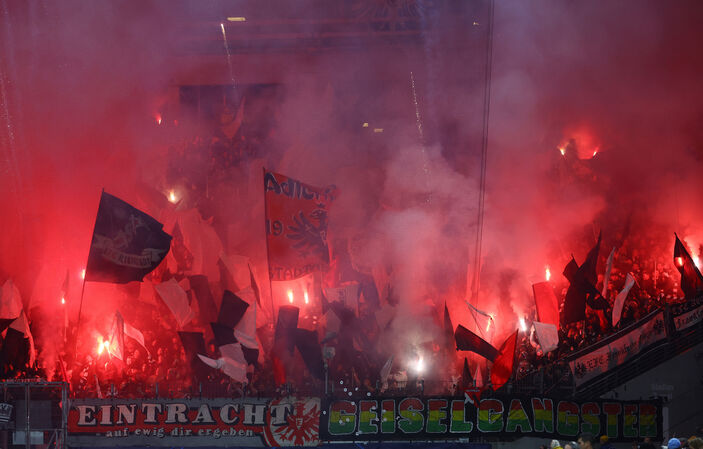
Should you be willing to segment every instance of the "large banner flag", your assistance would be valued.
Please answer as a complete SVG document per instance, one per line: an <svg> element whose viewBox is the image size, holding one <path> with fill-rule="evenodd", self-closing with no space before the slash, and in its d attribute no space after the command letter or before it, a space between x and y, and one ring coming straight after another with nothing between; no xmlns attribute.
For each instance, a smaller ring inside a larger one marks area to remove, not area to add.
<svg viewBox="0 0 703 449"><path fill-rule="evenodd" d="M100 200L85 276L86 281L125 283L142 280L144 276L156 268L165 257L170 248L171 236L163 231L163 225L155 219L118 198L103 192Z"/></svg>
<svg viewBox="0 0 703 449"><path fill-rule="evenodd" d="M268 257L271 280L278 281L296 279L310 273L324 270L330 262L327 238L327 231L329 208L335 197L336 189L333 185L323 188L314 187L283 175L274 172L264 171L264 180Z"/></svg>

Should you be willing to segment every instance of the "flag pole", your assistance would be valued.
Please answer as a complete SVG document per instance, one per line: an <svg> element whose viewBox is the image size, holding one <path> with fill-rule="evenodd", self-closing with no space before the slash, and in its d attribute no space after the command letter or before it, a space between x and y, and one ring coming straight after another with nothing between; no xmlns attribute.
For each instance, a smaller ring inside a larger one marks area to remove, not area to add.
<svg viewBox="0 0 703 449"><path fill-rule="evenodd" d="M264 188L264 204L265 226L266 257L267 261L267 267L270 292L272 327L275 328L276 318L273 296L272 284L269 254L270 252L268 239L268 235L270 224L268 214L266 196L266 188ZM266 171L265 167L262 167L263 178L264 182L264 187L266 187L265 181L266 175Z"/></svg>
<svg viewBox="0 0 703 449"><path fill-rule="evenodd" d="M83 301L85 288L86 278L88 273L87 270L88 261L90 256L90 246L89 248L89 254L86 262L84 271L82 273L82 286L80 299L79 304L79 308L77 321L75 334L74 339L74 356L77 351L78 336L80 328ZM94 224L93 232L91 236L91 247L92 245L92 239L95 233L95 229L97 225L97 221L99 214L100 207L100 203L105 192L104 186L101 191L101 195L99 205Z"/></svg>

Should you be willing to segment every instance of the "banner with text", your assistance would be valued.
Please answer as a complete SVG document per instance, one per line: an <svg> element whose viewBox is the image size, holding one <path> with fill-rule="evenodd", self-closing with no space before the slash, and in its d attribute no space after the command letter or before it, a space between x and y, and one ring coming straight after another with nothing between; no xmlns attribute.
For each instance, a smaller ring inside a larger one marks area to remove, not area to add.
<svg viewBox="0 0 703 449"><path fill-rule="evenodd" d="M186 447L213 446L277 447L282 446L318 446L319 440L320 398L287 398L270 400L250 398L241 399L177 400L155 399L121 400L77 399L72 401L68 419L68 445L83 447L148 446Z"/></svg>
<svg viewBox="0 0 703 449"><path fill-rule="evenodd" d="M693 326L700 323L703 318L703 305L689 311L673 317L675 330L678 332Z"/></svg>
<svg viewBox="0 0 703 449"><path fill-rule="evenodd" d="M662 440L662 406L660 401L599 401L579 402L550 398L502 396L482 399L477 407L467 399L447 397L420 397L324 400L320 424L320 441L444 440L471 438L492 438L505 441L527 436L575 440L580 432L589 432L595 435L605 434L613 441L630 441L637 438L651 437L657 440Z"/></svg>
<svg viewBox="0 0 703 449"><path fill-rule="evenodd" d="M664 323L664 313L660 311L643 323L619 336L607 340L605 344L583 355L573 359L569 363L575 382L577 386L585 383L632 358L651 345L662 340L666 337L666 327Z"/></svg>
<svg viewBox="0 0 703 449"><path fill-rule="evenodd" d="M335 197L336 188L332 186L321 188L312 186L281 174L265 171L264 182L266 217L266 230L270 276L272 281L280 281L296 279L313 272L326 270L330 262L327 238L327 231L329 208Z"/></svg>

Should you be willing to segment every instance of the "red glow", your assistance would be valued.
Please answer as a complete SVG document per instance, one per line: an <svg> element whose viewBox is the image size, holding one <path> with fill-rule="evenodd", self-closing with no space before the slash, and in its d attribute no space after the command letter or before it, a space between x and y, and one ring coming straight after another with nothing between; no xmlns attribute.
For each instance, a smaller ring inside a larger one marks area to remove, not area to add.
<svg viewBox="0 0 703 449"><path fill-rule="evenodd" d="M562 156L565 156L566 149L563 146L559 148L559 150Z"/></svg>
<svg viewBox="0 0 703 449"><path fill-rule="evenodd" d="M308 293L306 290L304 293L304 301L306 305L309 304L309 298Z"/></svg>
<svg viewBox="0 0 703 449"><path fill-rule="evenodd" d="M293 292L292 290L288 290L287 294L289 303L293 304L294 300Z"/></svg>
<svg viewBox="0 0 703 449"><path fill-rule="evenodd" d="M549 281L551 277L551 274L549 266L548 265L545 269L545 277L546 281Z"/></svg>
<svg viewBox="0 0 703 449"><path fill-rule="evenodd" d="M86 269L82 269L81 274L81 279L85 279L86 273Z"/></svg>
<svg viewBox="0 0 703 449"><path fill-rule="evenodd" d="M583 123L567 127L564 131L564 135L567 137L569 144L570 152L575 152L576 155L580 160L591 159L599 152L602 142L598 139L590 125ZM561 148L566 148L568 145L562 145Z"/></svg>
<svg viewBox="0 0 703 449"><path fill-rule="evenodd" d="M159 125L161 125L162 121L162 115L157 113L155 117L156 123Z"/></svg>
<svg viewBox="0 0 703 449"><path fill-rule="evenodd" d="M64 297L62 297L61 300L61 304L64 305L65 305L66 302Z"/></svg>
<svg viewBox="0 0 703 449"><path fill-rule="evenodd" d="M681 257L676 257L675 260L676 265L679 267L683 267L683 258Z"/></svg>

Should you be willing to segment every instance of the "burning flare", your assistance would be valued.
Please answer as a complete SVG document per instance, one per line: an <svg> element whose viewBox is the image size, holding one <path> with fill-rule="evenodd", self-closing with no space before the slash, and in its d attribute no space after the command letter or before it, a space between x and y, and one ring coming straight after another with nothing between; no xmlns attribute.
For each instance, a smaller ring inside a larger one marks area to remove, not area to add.
<svg viewBox="0 0 703 449"><path fill-rule="evenodd" d="M169 191L168 198L170 202L175 204L177 202L177 198L174 190L172 189Z"/></svg>
<svg viewBox="0 0 703 449"><path fill-rule="evenodd" d="M551 277L550 267L549 269L548 265L545 269L545 277L546 281L549 281Z"/></svg>
<svg viewBox="0 0 703 449"><path fill-rule="evenodd" d="M287 292L288 300L291 305L294 302L293 291L289 289Z"/></svg>
<svg viewBox="0 0 703 449"><path fill-rule="evenodd" d="M61 300L61 304L64 305L65 305L66 301L65 302L65 297L62 297Z"/></svg>
<svg viewBox="0 0 703 449"><path fill-rule="evenodd" d="M156 123L159 125L163 124L162 123L162 115L157 113L155 117Z"/></svg>
<svg viewBox="0 0 703 449"><path fill-rule="evenodd" d="M109 354L109 341L105 340L104 341L102 336L98 336L97 342L98 340L97 355L102 355L106 350Z"/></svg>
<svg viewBox="0 0 703 449"><path fill-rule="evenodd" d="M684 263L683 260L683 258L679 256L675 258L675 262L678 267L682 267Z"/></svg>
<svg viewBox="0 0 703 449"><path fill-rule="evenodd" d="M524 318L522 317L519 318L520 329L524 332L528 331L527 330L527 326Z"/></svg>
<svg viewBox="0 0 703 449"><path fill-rule="evenodd" d="M694 255L692 255L692 258L694 263L696 267L700 269L701 268L700 259L698 256Z"/></svg>
<svg viewBox="0 0 703 449"><path fill-rule="evenodd" d="M559 147L559 150L562 156L566 156L565 155L566 148L562 146L563 147Z"/></svg>
<svg viewBox="0 0 703 449"><path fill-rule="evenodd" d="M306 290L304 293L304 301L306 305L309 304L309 298L308 293Z"/></svg>
<svg viewBox="0 0 703 449"><path fill-rule="evenodd" d="M419 356L419 357L413 366L414 371L419 374L423 372L424 372L425 365L424 367L424 361L422 356Z"/></svg>
<svg viewBox="0 0 703 449"><path fill-rule="evenodd" d="M82 269L81 274L81 279L85 279L86 273L86 269Z"/></svg>

